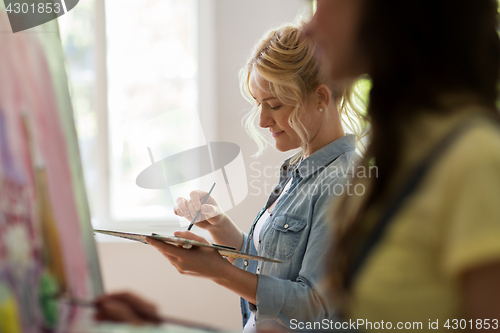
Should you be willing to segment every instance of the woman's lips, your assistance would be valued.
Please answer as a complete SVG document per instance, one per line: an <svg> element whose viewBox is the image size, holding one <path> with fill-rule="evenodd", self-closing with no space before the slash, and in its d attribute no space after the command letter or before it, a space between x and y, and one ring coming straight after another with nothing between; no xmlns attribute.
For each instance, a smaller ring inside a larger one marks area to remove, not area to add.
<svg viewBox="0 0 500 333"><path fill-rule="evenodd" d="M284 133L284 131L280 131L282 132L274 132L273 131L272 136L275 137L279 136Z"/></svg>

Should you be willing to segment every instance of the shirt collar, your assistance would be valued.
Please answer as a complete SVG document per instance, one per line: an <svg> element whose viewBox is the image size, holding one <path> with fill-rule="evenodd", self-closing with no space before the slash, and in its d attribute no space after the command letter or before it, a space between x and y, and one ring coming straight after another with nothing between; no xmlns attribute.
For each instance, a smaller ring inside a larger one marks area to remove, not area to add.
<svg viewBox="0 0 500 333"><path fill-rule="evenodd" d="M349 134L333 141L311 155L299 163L295 169L295 165L290 165L290 162L295 155L285 160L281 168L281 175L287 175L292 168L295 172L292 176L301 176L301 178L305 178L318 171L324 168L345 152L350 151L354 151L356 148L356 136L352 134Z"/></svg>

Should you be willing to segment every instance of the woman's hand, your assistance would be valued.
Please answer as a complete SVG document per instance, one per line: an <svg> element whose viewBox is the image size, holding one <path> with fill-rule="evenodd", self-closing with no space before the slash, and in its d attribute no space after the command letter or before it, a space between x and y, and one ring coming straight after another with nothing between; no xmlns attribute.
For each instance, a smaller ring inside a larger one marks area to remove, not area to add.
<svg viewBox="0 0 500 333"><path fill-rule="evenodd" d="M177 269L182 274L188 274L208 278L221 285L231 290L256 305L256 295L258 278L256 274L250 273L240 269L234 266L220 255L217 250L205 247L194 247L190 249L186 249L165 243L147 236L146 241L160 251ZM189 239L208 244L205 239L188 231L176 232L175 236Z"/></svg>
<svg viewBox="0 0 500 333"><path fill-rule="evenodd" d="M194 247L190 249L186 249L165 243L147 236L146 241L160 251L181 274L188 274L213 279L218 278L222 272L222 268L226 265L232 266L228 261L221 257L217 250L205 247ZM193 240L204 243L209 244L205 239L188 231L176 232L175 236Z"/></svg>
<svg viewBox="0 0 500 333"><path fill-rule="evenodd" d="M200 191L194 191L190 193L190 200L183 198L177 198L177 204L174 208L174 213L191 221L195 216L197 211L201 209L196 226L208 230L216 243L234 247L238 250L240 250L243 244L244 237L242 232L221 209L214 198L210 197L204 205L201 204L208 192Z"/></svg>
<svg viewBox="0 0 500 333"><path fill-rule="evenodd" d="M209 230L209 231L215 227L217 227L229 219L223 212L219 205L217 203L215 199L210 196L204 205L201 204L208 192L198 190L190 192L190 200L181 197L177 199L177 204L174 208L174 213L179 216L187 219L190 221L193 219L197 212L201 207L201 212L196 222L197 226L204 229Z"/></svg>
<svg viewBox="0 0 500 333"><path fill-rule="evenodd" d="M106 321L121 322L136 325L158 324L162 321L159 315L156 307L153 303L149 302L134 294L127 292L120 292L122 293L117 293L105 295L95 301L96 308L95 319L99 321Z"/></svg>

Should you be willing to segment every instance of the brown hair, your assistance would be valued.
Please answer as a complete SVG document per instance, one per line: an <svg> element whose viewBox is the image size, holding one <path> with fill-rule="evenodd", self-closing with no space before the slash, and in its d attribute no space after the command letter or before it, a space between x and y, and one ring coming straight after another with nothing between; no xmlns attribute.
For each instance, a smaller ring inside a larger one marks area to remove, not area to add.
<svg viewBox="0 0 500 333"><path fill-rule="evenodd" d="M363 10L358 41L361 48L368 58L372 83L368 113L371 123L372 141L362 162L363 166L368 167L370 161L374 161L378 169L378 178L374 179L359 206L353 207L353 202L346 197L339 201L337 208L331 215L337 225L337 232L329 269L331 287L334 298L340 303L339 308L345 311L348 306L349 292L347 281L348 272L364 237L362 223L368 210L379 196L383 195L394 171L398 168L402 149L401 142L403 125L410 123L425 109L435 113L449 113L454 111L442 105L440 100L443 95L451 93L466 93L474 96L494 118L500 118L496 107L500 60L500 45L497 30L497 3L492 0L439 0L423 0L415 2L399 1L363 0Z"/></svg>

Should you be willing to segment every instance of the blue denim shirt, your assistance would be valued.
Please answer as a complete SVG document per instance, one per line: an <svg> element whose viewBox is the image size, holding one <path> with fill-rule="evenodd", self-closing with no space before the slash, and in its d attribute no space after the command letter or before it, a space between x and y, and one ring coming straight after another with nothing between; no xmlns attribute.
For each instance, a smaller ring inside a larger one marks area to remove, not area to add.
<svg viewBox="0 0 500 333"><path fill-rule="evenodd" d="M258 284L256 298L257 304L249 304L245 299L241 299L243 327L250 316L250 308L256 311L256 323L273 320L289 328L291 319L302 321L320 321L326 318L335 319L332 307L319 290L319 283L323 276L325 264L332 237L325 215L332 200L347 190L345 181L348 173L353 169L353 160L357 155L355 151L356 139L354 135L347 135L330 143L295 166L290 164L291 157L285 161L281 167L279 183L271 194L266 205L258 214L248 235L244 234L243 252L280 259L283 263L274 263L236 259L234 265L249 272L256 273L259 267ZM252 242L255 225L265 210L269 208L280 195L290 176L292 182L290 188L276 204L271 215L265 223L260 233L260 242L257 250Z"/></svg>

